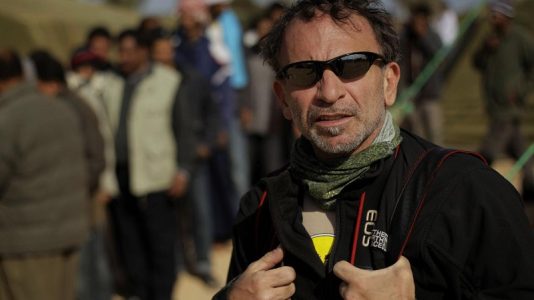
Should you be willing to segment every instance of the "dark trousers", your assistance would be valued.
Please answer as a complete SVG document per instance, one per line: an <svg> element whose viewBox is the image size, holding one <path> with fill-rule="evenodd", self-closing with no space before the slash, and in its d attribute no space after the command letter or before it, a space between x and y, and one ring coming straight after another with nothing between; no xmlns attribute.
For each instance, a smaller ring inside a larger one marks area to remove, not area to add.
<svg viewBox="0 0 534 300"><path fill-rule="evenodd" d="M215 150L209 162L211 197L211 205L213 220L213 237L216 242L222 242L231 238L232 227L234 223L238 208L239 202L239 196L238 196L230 174L230 160L228 152L221 150Z"/></svg>
<svg viewBox="0 0 534 300"><path fill-rule="evenodd" d="M148 194L144 197L134 197L129 191L128 169L118 167L117 172L121 192L119 197L111 201L108 208L115 238L117 255L119 259L120 266L125 276L125 282L124 292L125 296L136 296L141 299L160 300L170 300L176 277L175 247L177 231L176 212L174 204L165 191Z"/></svg>

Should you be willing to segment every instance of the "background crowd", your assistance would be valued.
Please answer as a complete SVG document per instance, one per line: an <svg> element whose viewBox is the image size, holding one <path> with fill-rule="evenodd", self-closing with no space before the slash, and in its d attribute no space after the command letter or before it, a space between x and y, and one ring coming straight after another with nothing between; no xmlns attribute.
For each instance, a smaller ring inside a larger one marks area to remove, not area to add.
<svg viewBox="0 0 534 300"><path fill-rule="evenodd" d="M129 299L170 299L179 271L185 270L211 288L223 284L214 277L211 256L212 247L229 239L240 196L263 176L284 166L288 160L293 141L299 134L283 116L275 102L271 86L275 75L259 56L259 42L283 13L283 3L273 3L243 27L229 0L180 0L177 25L170 27L156 17L144 17L136 27L113 32L104 26L96 26L88 32L85 43L74 49L68 63L63 62L44 48L21 54L8 48L0 50L0 299L73 299L110 299L114 293ZM530 144L521 131L522 114L534 81L534 40L529 32L513 24L515 13L513 0L493 1L489 14L491 29L473 58L473 65L481 74L489 122L488 130L479 150L491 162L504 153L518 160ZM420 85L418 93L411 100L411 110L402 121L403 126L440 145L444 143L442 101L442 89L462 50L473 35L461 34L458 16L443 1L438 7L420 3L411 6L409 20L399 25L402 54L402 86L405 90ZM532 160L525 162L522 191L525 201L534 201L534 178ZM426 68L443 52L446 56L437 69L429 74Z"/></svg>

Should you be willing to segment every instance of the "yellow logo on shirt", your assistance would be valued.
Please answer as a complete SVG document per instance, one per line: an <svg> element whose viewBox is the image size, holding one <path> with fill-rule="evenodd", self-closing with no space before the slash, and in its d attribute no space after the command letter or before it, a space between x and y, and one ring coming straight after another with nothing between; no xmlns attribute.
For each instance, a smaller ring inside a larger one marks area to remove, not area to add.
<svg viewBox="0 0 534 300"><path fill-rule="evenodd" d="M332 234L319 234L311 237L315 250L322 261L324 264L327 256L330 252L333 244L334 239L334 235Z"/></svg>

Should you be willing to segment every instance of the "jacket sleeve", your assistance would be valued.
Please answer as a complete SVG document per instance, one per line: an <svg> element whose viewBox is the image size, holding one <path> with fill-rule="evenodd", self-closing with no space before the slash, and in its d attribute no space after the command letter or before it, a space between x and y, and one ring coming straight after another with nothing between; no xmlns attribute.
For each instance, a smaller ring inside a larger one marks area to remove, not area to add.
<svg viewBox="0 0 534 300"><path fill-rule="evenodd" d="M433 58L436 53L440 50L442 46L442 42L439 36L431 29L429 29L428 33L424 36L419 38L417 41L419 48L424 54L425 58L429 61Z"/></svg>
<svg viewBox="0 0 534 300"><path fill-rule="evenodd" d="M203 85L204 87L199 88L199 99L202 104L202 120L204 124L202 140L200 141L211 148L214 147L217 134L221 121L219 117L218 105L217 105L209 87L209 82L199 78L204 84Z"/></svg>
<svg viewBox="0 0 534 300"><path fill-rule="evenodd" d="M487 45L486 42L489 37L488 35L482 42L482 43L472 56L472 63L475 68L479 71L484 71L486 68L491 50Z"/></svg>
<svg viewBox="0 0 534 300"><path fill-rule="evenodd" d="M82 114L83 124L85 151L88 163L89 175L89 189L92 195L98 188L100 180L100 176L104 170L106 163L104 153L104 141L98 126L98 121L95 113L82 99L78 99Z"/></svg>
<svg viewBox="0 0 534 300"><path fill-rule="evenodd" d="M531 92L534 88L534 56L531 54L534 53L534 39L532 36L525 32L522 38L520 49L521 53L520 55L521 57L525 74L527 87L526 86L525 92Z"/></svg>
<svg viewBox="0 0 534 300"><path fill-rule="evenodd" d="M9 127L2 123L1 124L5 126L0 126L0 144L0 201L3 197L2 196L8 184L13 173L15 158L15 146L8 133Z"/></svg>
<svg viewBox="0 0 534 300"><path fill-rule="evenodd" d="M192 97L194 89L199 87L194 85L185 75L184 78L178 89L173 107L172 118L172 126L178 150L177 155L177 164L178 168L187 171L190 175L194 171L196 150L196 141L193 118L195 117L192 107L188 101L197 101Z"/></svg>
<svg viewBox="0 0 534 300"><path fill-rule="evenodd" d="M431 212L421 219L423 229L416 233L424 237L418 246L421 252L420 260L414 258L412 268L416 282L416 294L418 299L534 299L534 260L531 255L534 251L534 235L530 228L518 193L508 181L488 167L481 167L462 172L453 178L446 174L431 192L429 196L441 199L429 204ZM469 163L465 163L456 167L467 167Z"/></svg>
<svg viewBox="0 0 534 300"><path fill-rule="evenodd" d="M253 248L257 237L254 231L256 218L254 217L258 207L262 191L257 186L242 197L240 207L233 230L232 241L233 247L232 254L227 277L227 283L213 298L213 300L223 300L227 299L227 293L231 287L232 283L245 271L249 264L256 260Z"/></svg>

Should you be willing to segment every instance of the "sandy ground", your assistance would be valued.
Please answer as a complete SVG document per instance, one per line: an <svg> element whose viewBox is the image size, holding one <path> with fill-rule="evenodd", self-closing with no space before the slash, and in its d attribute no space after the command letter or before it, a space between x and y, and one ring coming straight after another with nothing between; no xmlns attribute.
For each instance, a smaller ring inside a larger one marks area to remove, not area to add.
<svg viewBox="0 0 534 300"><path fill-rule="evenodd" d="M173 300L203 300L210 299L218 290L218 288L213 289L206 286L199 280L183 271L179 277L175 287ZM221 287L225 282L232 249L231 242L215 246L212 252L212 259L214 275Z"/></svg>

